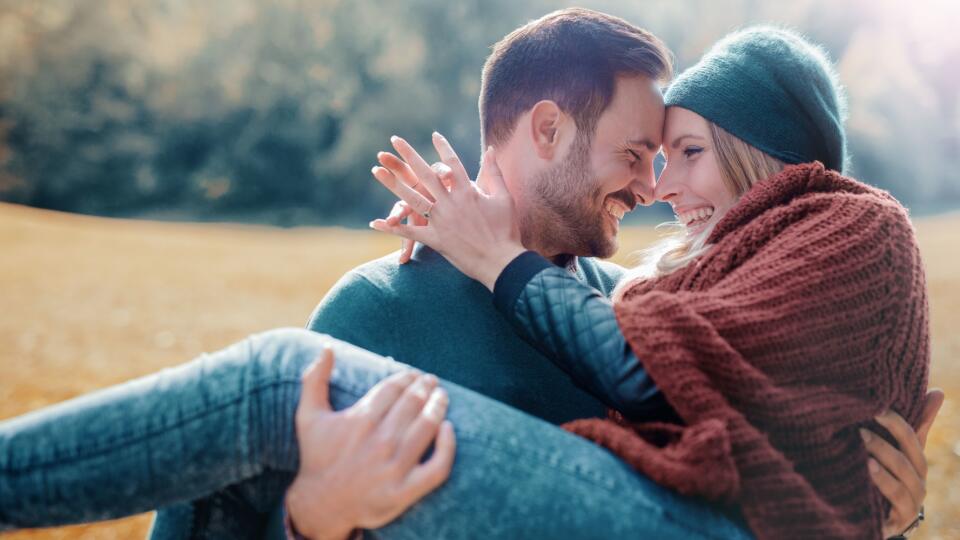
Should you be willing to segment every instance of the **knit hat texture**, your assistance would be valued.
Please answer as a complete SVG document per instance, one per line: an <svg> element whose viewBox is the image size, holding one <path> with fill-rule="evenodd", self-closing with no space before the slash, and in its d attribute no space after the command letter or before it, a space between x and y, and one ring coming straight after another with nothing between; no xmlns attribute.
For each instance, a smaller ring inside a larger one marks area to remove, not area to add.
<svg viewBox="0 0 960 540"><path fill-rule="evenodd" d="M751 145L789 164L820 161L829 169L842 172L848 160L844 124L846 109L844 94L832 65L824 51L793 31L769 26L757 26L732 33L721 40L696 64L679 75L666 92L664 104L691 110Z"/></svg>

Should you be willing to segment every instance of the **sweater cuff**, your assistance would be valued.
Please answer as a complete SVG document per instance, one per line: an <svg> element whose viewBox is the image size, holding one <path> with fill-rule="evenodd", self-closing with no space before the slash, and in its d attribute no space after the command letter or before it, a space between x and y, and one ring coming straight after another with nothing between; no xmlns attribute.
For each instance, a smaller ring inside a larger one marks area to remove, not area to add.
<svg viewBox="0 0 960 540"><path fill-rule="evenodd" d="M494 305L503 314L509 316L513 311L516 302L525 287L534 276L544 270L556 266L537 253L532 251L525 251L510 262L499 275L494 286Z"/></svg>

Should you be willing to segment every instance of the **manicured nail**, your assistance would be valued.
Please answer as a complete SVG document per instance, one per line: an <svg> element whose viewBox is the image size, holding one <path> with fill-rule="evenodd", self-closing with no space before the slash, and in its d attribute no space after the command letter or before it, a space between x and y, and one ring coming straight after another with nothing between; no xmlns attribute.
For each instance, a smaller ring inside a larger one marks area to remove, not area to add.
<svg viewBox="0 0 960 540"><path fill-rule="evenodd" d="M865 430L861 428L859 431L862 438L865 443L869 443L870 442L872 438L872 434L866 430Z"/></svg>
<svg viewBox="0 0 960 540"><path fill-rule="evenodd" d="M869 471L873 474L876 474L880 472L880 467L876 460L872 459L871 457L868 461L868 467Z"/></svg>

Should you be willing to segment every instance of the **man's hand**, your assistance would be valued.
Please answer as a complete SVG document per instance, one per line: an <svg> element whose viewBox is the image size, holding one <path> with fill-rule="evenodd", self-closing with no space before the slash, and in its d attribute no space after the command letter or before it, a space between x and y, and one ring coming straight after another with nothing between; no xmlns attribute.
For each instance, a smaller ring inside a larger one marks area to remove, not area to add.
<svg viewBox="0 0 960 540"><path fill-rule="evenodd" d="M436 377L409 371L393 374L377 384L353 406L342 411L334 411L329 402L329 383L334 365L333 351L328 347L317 361L303 374L303 388L295 419L297 435L300 447L300 469L286 496L287 509L292 522L299 533L313 540L344 538L355 528L377 528L391 521L446 480L452 467L455 451L455 440L452 425L444 420L448 402L446 394L437 384ZM433 441L437 443L431 457L421 465L420 460Z"/></svg>
<svg viewBox="0 0 960 540"><path fill-rule="evenodd" d="M935 388L928 393L920 423L916 431L899 415L891 411L886 412L876 418L877 422L890 432L899 446L899 450L874 433L861 429L866 448L873 458L868 465L874 482L892 506L883 526L884 539L899 535L914 522L922 508L926 493L925 486L927 471L927 464L923 451L928 433L944 400L944 393Z"/></svg>

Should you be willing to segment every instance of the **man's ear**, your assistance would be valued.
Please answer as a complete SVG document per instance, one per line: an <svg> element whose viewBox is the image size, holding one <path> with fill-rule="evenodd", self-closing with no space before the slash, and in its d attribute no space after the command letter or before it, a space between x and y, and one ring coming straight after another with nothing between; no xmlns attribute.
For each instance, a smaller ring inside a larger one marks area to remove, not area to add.
<svg viewBox="0 0 960 540"><path fill-rule="evenodd" d="M567 118L556 103L551 100L542 100L535 104L531 110L530 119L530 129L531 139L538 157L545 160L553 160L560 148L562 130L566 128Z"/></svg>

